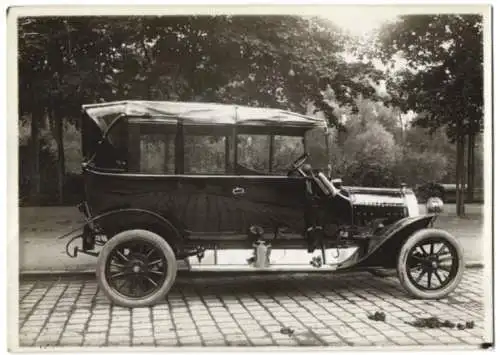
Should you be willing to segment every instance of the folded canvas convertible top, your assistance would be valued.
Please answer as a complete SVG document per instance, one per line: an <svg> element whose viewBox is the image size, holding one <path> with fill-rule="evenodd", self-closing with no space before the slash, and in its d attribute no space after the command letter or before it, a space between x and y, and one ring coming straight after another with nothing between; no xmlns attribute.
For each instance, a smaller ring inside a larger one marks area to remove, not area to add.
<svg viewBox="0 0 500 355"><path fill-rule="evenodd" d="M225 125L294 127L307 129L317 127L326 127L325 120L279 109L262 108L224 104L191 102L147 101L120 101L106 103L83 105L83 109L99 126L103 131L119 114L149 121L180 122L186 125Z"/></svg>

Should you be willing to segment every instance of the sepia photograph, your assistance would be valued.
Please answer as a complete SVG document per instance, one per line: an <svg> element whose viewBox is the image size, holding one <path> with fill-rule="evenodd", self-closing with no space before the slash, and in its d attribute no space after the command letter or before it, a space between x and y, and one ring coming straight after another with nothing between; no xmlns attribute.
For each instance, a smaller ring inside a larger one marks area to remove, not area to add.
<svg viewBox="0 0 500 355"><path fill-rule="evenodd" d="M115 6L11 7L8 11L8 194L9 351L100 350L239 350L328 349L332 350L487 349L493 348L492 119L491 9L489 5L382 5Z"/></svg>

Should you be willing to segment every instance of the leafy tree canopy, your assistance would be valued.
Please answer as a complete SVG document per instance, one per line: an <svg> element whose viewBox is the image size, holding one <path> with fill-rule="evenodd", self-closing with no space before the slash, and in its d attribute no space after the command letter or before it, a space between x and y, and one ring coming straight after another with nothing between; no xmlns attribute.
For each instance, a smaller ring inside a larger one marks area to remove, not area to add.
<svg viewBox="0 0 500 355"><path fill-rule="evenodd" d="M80 103L117 99L151 99L231 102L250 105L281 107L305 113L308 101L314 102L316 109L322 111L332 125L339 125L338 118L321 93L327 86L332 88L338 101L350 105L358 95L374 95L373 82L382 77L369 63L347 63L341 54L348 38L332 25L320 19L289 16L164 16L160 17L51 17L23 18L19 20L20 103L22 112L29 112L32 105L52 102L76 114Z"/></svg>
<svg viewBox="0 0 500 355"><path fill-rule="evenodd" d="M388 63L402 58L406 63L405 68L396 75L391 76L388 87L391 98L390 102L400 107L405 111L412 110L422 114L416 119L415 124L434 130L443 125L447 127L448 136L453 139L459 134L480 132L483 128L483 34L482 17L478 15L455 15L441 14L439 15L421 15L403 16L398 22L386 25L380 33L376 54L381 57Z"/></svg>

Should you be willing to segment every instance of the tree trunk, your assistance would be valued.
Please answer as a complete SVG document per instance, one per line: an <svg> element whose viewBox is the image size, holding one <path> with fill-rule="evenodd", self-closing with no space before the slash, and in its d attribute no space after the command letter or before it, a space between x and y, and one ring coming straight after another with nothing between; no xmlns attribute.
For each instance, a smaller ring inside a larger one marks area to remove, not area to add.
<svg viewBox="0 0 500 355"><path fill-rule="evenodd" d="M461 196L460 207L461 208L460 212L461 212L460 216L465 216L465 195L466 173L466 161L465 157L466 149L466 139L465 135L462 135L461 154L462 159L461 170L461 185L460 192Z"/></svg>
<svg viewBox="0 0 500 355"><path fill-rule="evenodd" d="M465 147L463 134L458 129L457 136L457 142L456 140L457 148L456 171L456 210L457 216L464 216L465 211L464 204L463 183L464 185L464 153Z"/></svg>
<svg viewBox="0 0 500 355"><path fill-rule="evenodd" d="M31 161L32 165L30 181L30 198L38 204L40 196L41 191L40 170L40 126L43 119L44 110L43 107L37 107L33 111L31 117L31 141L32 154Z"/></svg>
<svg viewBox="0 0 500 355"><path fill-rule="evenodd" d="M399 119L401 127L401 145L403 148L403 153L404 155L405 147L405 129L403 120L401 111L400 113L399 111Z"/></svg>
<svg viewBox="0 0 500 355"><path fill-rule="evenodd" d="M475 134L471 133L468 138L468 144L467 167L467 202L472 203L474 199L475 171Z"/></svg>
<svg viewBox="0 0 500 355"><path fill-rule="evenodd" d="M53 111L53 115L55 127L55 135L58 153L57 165L58 185L58 202L63 205L64 201L64 191L65 169L65 159L63 137L63 118L57 109Z"/></svg>

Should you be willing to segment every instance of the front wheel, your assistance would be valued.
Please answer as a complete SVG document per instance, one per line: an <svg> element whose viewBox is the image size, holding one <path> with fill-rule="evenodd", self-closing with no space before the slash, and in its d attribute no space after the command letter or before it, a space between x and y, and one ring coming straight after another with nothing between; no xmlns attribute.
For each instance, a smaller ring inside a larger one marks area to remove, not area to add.
<svg viewBox="0 0 500 355"><path fill-rule="evenodd" d="M177 264L175 255L169 244L160 236L149 231L136 229L124 231L111 238L103 247L98 258L96 274L100 288L114 304L130 308L154 305L164 298L174 283L177 272Z"/></svg>
<svg viewBox="0 0 500 355"><path fill-rule="evenodd" d="M457 287L461 280L465 266L463 252L462 248L455 237L443 230L431 229L424 229L417 232L405 241L403 245L398 258L397 273L402 286L414 297L422 299L439 299L445 297Z"/></svg>

